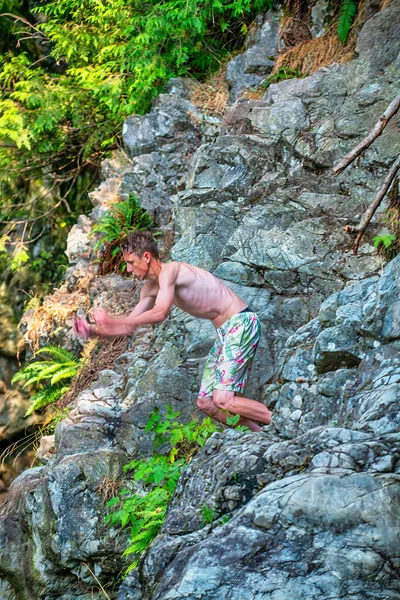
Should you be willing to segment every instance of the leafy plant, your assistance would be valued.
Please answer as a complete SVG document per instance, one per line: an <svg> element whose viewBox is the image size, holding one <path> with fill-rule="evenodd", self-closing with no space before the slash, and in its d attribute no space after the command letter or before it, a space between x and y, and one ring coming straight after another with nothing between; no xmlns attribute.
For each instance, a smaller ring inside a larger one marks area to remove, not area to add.
<svg viewBox="0 0 400 600"><path fill-rule="evenodd" d="M373 237L374 247L378 247L382 244L385 248L389 248L396 240L396 236L392 234L388 234L384 235L377 236Z"/></svg>
<svg viewBox="0 0 400 600"><path fill-rule="evenodd" d="M373 240L374 245L377 249L379 254L383 256L384 259L389 260L395 257L398 253L398 241L396 235L391 233L389 234L379 235L374 237Z"/></svg>
<svg viewBox="0 0 400 600"><path fill-rule="evenodd" d="M279 67L274 73L267 78L261 83L260 87L264 88L264 89L269 87L269 85L288 79L306 77L301 71L294 70L288 67Z"/></svg>
<svg viewBox="0 0 400 600"><path fill-rule="evenodd" d="M132 192L126 200L114 205L102 215L99 221L92 229L92 233L100 233L102 237L95 243L95 251L104 243L111 243L119 240L133 230L141 230L148 229L152 226L152 221L150 216L145 209L141 207L137 196Z"/></svg>
<svg viewBox="0 0 400 600"><path fill-rule="evenodd" d="M245 425L238 425L240 418L241 418L239 414L235 414L237 415L230 416L226 418L226 424L231 427L234 427L236 431L247 432L245 433L250 432L250 429ZM226 411L228 416L230 413Z"/></svg>
<svg viewBox="0 0 400 600"><path fill-rule="evenodd" d="M340 8L337 26L337 30L339 39L343 45L345 45L353 22L355 17L357 13L358 4L358 0L342 0Z"/></svg>
<svg viewBox="0 0 400 600"><path fill-rule="evenodd" d="M141 482L145 490L143 494L133 494L127 489L122 490L119 495L108 502L107 507L116 509L110 514L105 519L110 525L131 526L131 536L130 543L123 555L134 555L134 560L126 571L136 567L141 557L158 533L165 519L168 503L172 496L182 472L185 467L213 433L219 430L219 426L208 417L200 422L193 420L186 424L180 423L177 419L180 413L173 411L169 405L164 419L157 407L152 411L145 429L154 433L154 441L153 456L147 458L132 461L123 468L125 472L133 471L133 480ZM162 448L166 449L164 453L158 452Z"/></svg>
<svg viewBox="0 0 400 600"><path fill-rule="evenodd" d="M102 246L104 246L101 258L101 263L100 274L105 274L117 270L121 264L121 258L116 258L120 252L119 241L133 230L148 230L152 225L152 219L146 210L140 206L138 197L132 192L126 200L116 204L103 214L98 223L93 226L91 234L97 233L101 235L94 247L95 252Z"/></svg>
<svg viewBox="0 0 400 600"><path fill-rule="evenodd" d="M0 22L0 191L2 198L0 219L5 225L4 233L9 235L14 223L28 223L29 227L13 229L16 238L11 243L30 242L37 236L54 234L66 223L72 225L76 216L88 208L86 193L99 171L101 160L119 144L124 119L134 113L144 114L170 77L190 75L200 80L217 69L230 52L240 46L251 22L259 11L272 6L272 0L150 0L144 3L137 0L109 0L105 3L94 0L78 3L74 0L47 0L37 3L23 3L18 0L3 0ZM33 17L31 13L41 13L40 23Z"/></svg>
<svg viewBox="0 0 400 600"><path fill-rule="evenodd" d="M202 515L204 524L210 524L214 521L215 517L215 510L211 508L204 504L201 508Z"/></svg>
<svg viewBox="0 0 400 600"><path fill-rule="evenodd" d="M69 389L69 384L72 379L78 372L81 366L81 361L76 356L62 348L53 346L47 346L38 350L35 355L45 353L53 357L53 359L32 362L18 371L14 376L11 383L15 383L22 380L26 380L22 388L35 384L41 387L31 398L31 405L26 412L25 416L29 415L35 410L43 408L61 398ZM44 379L48 385L44 386L41 383Z"/></svg>

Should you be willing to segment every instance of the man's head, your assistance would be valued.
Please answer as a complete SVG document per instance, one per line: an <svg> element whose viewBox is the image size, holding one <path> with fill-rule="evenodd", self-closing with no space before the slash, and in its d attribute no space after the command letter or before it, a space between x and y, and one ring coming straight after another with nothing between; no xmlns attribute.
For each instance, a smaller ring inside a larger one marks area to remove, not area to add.
<svg viewBox="0 0 400 600"><path fill-rule="evenodd" d="M124 259L126 263L128 272L132 272L137 278L141 280L145 279L148 274L152 260L159 261L159 253L157 245L151 233L147 231L135 231L128 235L121 243L120 247L123 253Z"/></svg>

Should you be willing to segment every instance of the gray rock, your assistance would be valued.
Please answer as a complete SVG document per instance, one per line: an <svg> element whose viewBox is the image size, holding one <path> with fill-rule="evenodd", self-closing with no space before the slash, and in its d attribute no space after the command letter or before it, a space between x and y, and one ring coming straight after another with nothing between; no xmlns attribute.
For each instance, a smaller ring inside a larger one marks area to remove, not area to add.
<svg viewBox="0 0 400 600"><path fill-rule="evenodd" d="M340 326L325 329L316 339L314 350L314 362L317 372L322 373L333 370L337 370L340 368L350 368L358 366L364 354L357 339L357 334L355 330L351 328L344 328Z"/></svg>
<svg viewBox="0 0 400 600"><path fill-rule="evenodd" d="M308 78L271 85L261 104L246 112L249 134L226 128L226 135L205 140L202 116L190 103L190 84L174 80L145 117L131 116L124 133L129 160L112 159L104 168L111 178L92 199L96 204L91 223L120 195L137 192L161 221L169 216L171 195L176 239L171 255L214 271L258 312L264 328L247 394L273 408L272 424L253 435L228 430L213 437L186 468L171 504L164 527L139 567L116 592L115 578L125 564L120 557L129 533L104 526L105 504L101 491L121 477L122 464L151 452L152 439L143 431L152 408L170 403L187 418L193 415L202 366L215 333L211 326L174 310L166 321L152 331L140 331L114 364L76 398L69 417L56 427L54 454L42 468L27 471L15 481L0 514L0 575L22 599L42 596L43 600L102 597L89 566L112 598L234 600L307 598L357 600L400 597L398 536L399 413L399 257L384 269L369 240L379 229L380 212L371 226L357 258L351 253L352 239L344 231L345 224L356 224L399 149L396 119L391 120L384 133L347 172L335 179L330 166L362 138L397 93L398 67L394 54L397 0L369 21L359 40L359 59L322 70ZM90 280L91 301L130 310L139 292L131 281L116 276ZM241 63L248 61L246 77L264 77L258 72L271 66L254 48L257 39L252 37ZM78 260L68 274L71 293L89 272L89 258L78 258L77 250L70 254ZM85 252L85 223L81 221L74 244ZM204 523L202 505L215 512L214 522ZM63 340L69 337L65 326L57 333Z"/></svg>
<svg viewBox="0 0 400 600"><path fill-rule="evenodd" d="M329 15L329 4L328 0L318 0L314 4L311 9L311 17L312 23L311 32L314 38L320 37L324 33L326 29L326 20Z"/></svg>
<svg viewBox="0 0 400 600"><path fill-rule="evenodd" d="M278 14L270 11L265 16L255 35L250 35L247 49L241 54L232 59L227 66L226 79L231 87L229 101L232 102L241 96L243 91L247 88L258 86L272 70L274 66L274 58L278 52L278 31L279 27Z"/></svg>
<svg viewBox="0 0 400 600"><path fill-rule="evenodd" d="M389 504L399 501L393 475L373 475L373 465L383 465L381 457L395 441L389 438L377 445L369 442L365 435L349 430L318 428L293 441L272 443L264 454L265 469L258 467L258 477L262 489L225 524L215 524L204 538L199 530L196 536L182 532L178 547L167 521L161 535L153 546L145 561L142 571L149 585L158 580L155 598L225 598L240 597L253 598L261 591L274 597L289 598L300 592L308 598L318 599L328 597L334 593L339 597L361 599L363 586L368 585L373 597L379 598L381 593L394 599L399 588L397 579L383 576L384 562L381 551L395 561L390 569L393 577L398 559L395 538L399 526ZM230 435L223 440L225 448L218 464L237 449L241 456L242 450ZM377 537L372 545L363 515L369 510ZM176 495L176 503L182 508L189 500L184 491ZM222 470L213 476L213 488L217 487L227 473ZM203 470L198 477L199 482L208 476ZM268 559L268 573L261 567ZM231 565L240 563L240 569L232 569ZM210 463L209 474L213 473L214 464ZM241 481L240 467L236 478ZM177 514L175 507L170 516ZM192 475L189 486L194 484ZM348 539L358 543L349 544ZM212 439L209 445L212 452Z"/></svg>

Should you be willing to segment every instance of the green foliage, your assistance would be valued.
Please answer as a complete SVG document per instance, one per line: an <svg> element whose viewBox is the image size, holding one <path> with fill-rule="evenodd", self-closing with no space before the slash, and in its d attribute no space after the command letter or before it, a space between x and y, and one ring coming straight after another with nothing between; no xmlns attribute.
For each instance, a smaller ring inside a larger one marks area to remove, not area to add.
<svg viewBox="0 0 400 600"><path fill-rule="evenodd" d="M105 275L112 272L118 272L126 270L126 265L120 252L120 248L119 244L124 237L134 230L148 230L152 225L152 221L150 216L145 209L140 206L137 196L132 192L126 200L115 205L108 211L103 214L99 222L92 228L91 235L100 234L100 236L94 247L95 250L102 248L99 267L99 275Z"/></svg>
<svg viewBox="0 0 400 600"><path fill-rule="evenodd" d="M234 427L236 431L246 432L244 433L250 432L250 430L247 426L243 425L238 425L240 418L241 418L239 414L235 414L237 415L230 416L226 418L226 424L231 427ZM226 412L228 416L230 414L227 410Z"/></svg>
<svg viewBox="0 0 400 600"><path fill-rule="evenodd" d="M337 29L339 39L343 45L345 45L353 22L355 17L357 13L358 4L358 0L342 0L339 12L339 16L338 20Z"/></svg>
<svg viewBox="0 0 400 600"><path fill-rule="evenodd" d="M96 243L94 249L97 250L103 243L110 244L119 241L129 233L134 230L148 230L152 225L152 221L150 216L145 209L140 206L137 196L132 192L126 200L112 206L110 210L105 212L101 217L99 221L92 229L92 234L99 233L100 237ZM114 257L120 250L118 244L111 249Z"/></svg>
<svg viewBox="0 0 400 600"><path fill-rule="evenodd" d="M203 524L210 524L214 521L215 517L215 509L213 509L207 506L208 505L203 505L201 508L202 515L203 519Z"/></svg>
<svg viewBox="0 0 400 600"><path fill-rule="evenodd" d="M385 235L375 236L373 239L374 247L378 247L382 245L387 249L388 248L396 241L396 236L392 234L387 234Z"/></svg>
<svg viewBox="0 0 400 600"><path fill-rule="evenodd" d="M32 385L38 385L42 388L35 393L31 399L31 405L24 416L30 415L35 410L43 408L56 401L69 390L69 384L71 380L79 371L81 364L79 360L76 356L62 348L51 346L47 346L38 350L35 355L45 353L53 357L53 359L32 362L18 371L14 376L11 383L15 383L19 381L25 380L23 388ZM42 379L48 383L44 388L41 384Z"/></svg>
<svg viewBox="0 0 400 600"><path fill-rule="evenodd" d="M105 519L110 525L129 526L131 530L131 537L129 547L125 550L124 555L134 554L134 560L127 571L137 566L141 557L158 533L165 519L168 503L175 489L182 471L207 440L219 427L208 417L200 422L193 420L186 424L180 423L177 419L180 413L172 411L172 406L168 406L166 414L163 418L158 408L153 409L146 426L145 431L154 433L154 452L152 457L132 461L123 468L125 472L133 471L133 480L141 482L146 491L142 494L133 494L128 490L122 490L119 496L112 499L108 502L107 507L115 509ZM167 448L164 453L157 452L163 448Z"/></svg>
<svg viewBox="0 0 400 600"><path fill-rule="evenodd" d="M306 77L301 71L294 70L288 67L279 67L272 75L268 77L261 83L259 87L264 89L269 87L269 85L288 79Z"/></svg>
<svg viewBox="0 0 400 600"><path fill-rule="evenodd" d="M392 233L389 234L379 235L373 238L374 247L376 247L379 253L385 260L390 261L399 253L399 249L398 238ZM393 225L393 222L389 221L389 225Z"/></svg>

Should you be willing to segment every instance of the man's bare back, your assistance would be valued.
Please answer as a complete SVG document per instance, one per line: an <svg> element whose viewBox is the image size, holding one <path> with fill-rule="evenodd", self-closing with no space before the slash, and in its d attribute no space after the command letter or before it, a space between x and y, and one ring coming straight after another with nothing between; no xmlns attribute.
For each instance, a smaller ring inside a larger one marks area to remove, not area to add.
<svg viewBox="0 0 400 600"><path fill-rule="evenodd" d="M247 304L221 281L207 271L195 266L180 262L163 263L146 253L140 258L136 254L123 252L127 271L133 274L137 279L146 281L140 293L140 299L134 310L129 315L122 317L113 317L100 308L92 312L96 323L97 327L90 327L85 320L78 320L75 326L76 332L84 337L100 335L107 336L128 335L134 331L137 326L146 325L162 322L166 317L173 304L196 317L211 320L217 329L233 315L246 308Z"/></svg>
<svg viewBox="0 0 400 600"><path fill-rule="evenodd" d="M220 327L228 318L246 308L246 303L221 281L204 269L182 262L161 263L160 279L163 283L174 285L173 304L193 316L211 320L216 328ZM147 295L153 297L155 302L160 290L160 283L151 281L147 281L143 289L143 296Z"/></svg>

